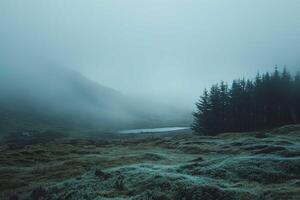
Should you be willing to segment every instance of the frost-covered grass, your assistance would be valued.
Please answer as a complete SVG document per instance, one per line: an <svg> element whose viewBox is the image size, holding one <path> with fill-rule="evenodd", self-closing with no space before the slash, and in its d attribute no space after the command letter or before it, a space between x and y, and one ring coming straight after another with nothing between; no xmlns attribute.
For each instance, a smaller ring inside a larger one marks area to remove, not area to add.
<svg viewBox="0 0 300 200"><path fill-rule="evenodd" d="M148 136L134 138L111 140L104 141L98 138L90 139L63 139L47 143L42 145L36 144L19 149L9 149L5 145L1 147L0 162L0 199L7 199L16 193L20 199L31 198L36 195L48 199L89 199L93 200L108 199L145 199L162 200L166 199L184 200L203 199L207 200L220 199L299 199L300 187L300 126L287 126L269 131L250 133L228 133L213 137L196 136L189 133L158 137Z"/></svg>

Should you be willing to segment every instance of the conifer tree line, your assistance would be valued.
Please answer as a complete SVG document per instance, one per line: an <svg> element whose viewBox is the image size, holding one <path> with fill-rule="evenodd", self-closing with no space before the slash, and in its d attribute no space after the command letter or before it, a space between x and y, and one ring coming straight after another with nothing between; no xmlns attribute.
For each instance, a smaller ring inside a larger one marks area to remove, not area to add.
<svg viewBox="0 0 300 200"><path fill-rule="evenodd" d="M194 122L192 127L195 132L208 135L213 135L224 132L234 132L251 131L274 127L289 124L300 123L300 75L299 71L296 75L291 75L286 68L280 71L276 68L273 73L257 74L256 78L251 80L242 79L234 80L230 86L226 83L222 82L211 87L209 91L205 89L202 96L196 104L197 110L194 114Z"/></svg>

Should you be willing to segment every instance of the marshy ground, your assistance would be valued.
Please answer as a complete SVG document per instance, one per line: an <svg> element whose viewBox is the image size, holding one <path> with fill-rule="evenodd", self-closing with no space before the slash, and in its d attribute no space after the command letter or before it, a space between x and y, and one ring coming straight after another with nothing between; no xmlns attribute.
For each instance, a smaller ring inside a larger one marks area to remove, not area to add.
<svg viewBox="0 0 300 200"><path fill-rule="evenodd" d="M113 139L104 139L100 136L80 138L62 137L54 140L38 141L24 145L18 145L3 143L0 147L0 199L47 199L51 200L76 199L96 200L105 199L141 199L166 200L170 199L187 200L201 199L205 200L228 199L260 200L265 199L300 199L300 125L294 125L267 131L247 133L228 133L213 137L197 136L187 131L180 131L174 134L152 135L147 134L139 135L132 135L128 138L116 134Z"/></svg>

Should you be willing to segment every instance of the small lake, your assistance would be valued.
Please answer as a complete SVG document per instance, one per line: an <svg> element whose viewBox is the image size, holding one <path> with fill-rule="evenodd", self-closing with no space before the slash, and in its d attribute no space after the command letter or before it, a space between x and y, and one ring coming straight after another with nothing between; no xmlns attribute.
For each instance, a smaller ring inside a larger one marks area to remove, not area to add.
<svg viewBox="0 0 300 200"><path fill-rule="evenodd" d="M189 127L165 127L163 128L155 128L143 129L139 129L123 130L122 130L118 132L124 134L137 133L156 133L169 132L183 130L187 130L191 128Z"/></svg>

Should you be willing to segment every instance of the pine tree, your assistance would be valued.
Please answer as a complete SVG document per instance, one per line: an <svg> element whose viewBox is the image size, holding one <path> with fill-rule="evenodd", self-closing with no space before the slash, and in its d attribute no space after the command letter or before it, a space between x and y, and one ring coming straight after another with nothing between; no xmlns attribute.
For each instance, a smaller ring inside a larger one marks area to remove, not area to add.
<svg viewBox="0 0 300 200"><path fill-rule="evenodd" d="M296 74L293 85L293 99L292 103L294 111L292 111L293 118L293 122L296 123L300 123L300 72L297 72L297 76Z"/></svg>
<svg viewBox="0 0 300 200"><path fill-rule="evenodd" d="M195 132L209 132L209 129L206 128L211 126L209 119L210 113L209 114L210 109L209 96L208 91L205 89L202 96L200 98L196 105L198 112L193 113L194 116L196 120L195 120L193 125L192 128Z"/></svg>
<svg viewBox="0 0 300 200"><path fill-rule="evenodd" d="M194 113L194 119L193 130L196 132L212 135L223 132L230 131L249 131L278 126L293 123L300 123L300 73L298 72L296 76L292 77L285 67L281 73L276 66L274 73L257 74L255 81L242 79L232 81L231 88L224 82L212 86L209 92L205 90L199 101L196 104L197 108L197 112Z"/></svg>
<svg viewBox="0 0 300 200"><path fill-rule="evenodd" d="M230 128L228 123L229 121L228 115L229 109L229 100L230 102L229 96L228 85L222 81L220 84L220 110L221 108L220 113L220 129L225 130L229 130Z"/></svg>

